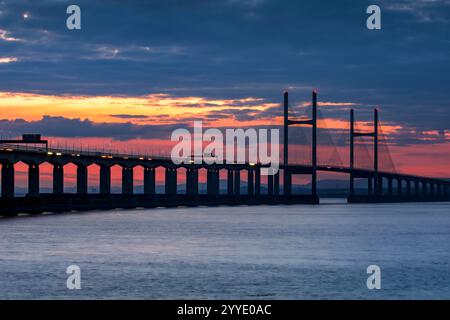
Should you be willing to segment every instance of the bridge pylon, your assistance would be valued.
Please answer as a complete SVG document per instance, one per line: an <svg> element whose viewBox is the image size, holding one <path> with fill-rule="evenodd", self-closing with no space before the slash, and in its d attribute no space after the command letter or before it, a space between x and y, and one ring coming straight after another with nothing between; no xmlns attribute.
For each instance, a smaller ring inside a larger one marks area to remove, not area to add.
<svg viewBox="0 0 450 320"><path fill-rule="evenodd" d="M378 115L378 110L376 107L374 110L374 115L373 132L359 132L355 131L354 122L354 111L352 108L350 111L350 195L353 196L354 194L354 180L355 176L354 171L354 158L355 154L354 149L354 139L357 137L373 137L374 153L374 161L373 165L374 173L372 177L368 177L368 190L369 196L372 192L372 178L373 178L373 191L374 195L380 195L382 191L382 186L380 182L378 171L378 124L379 120Z"/></svg>
<svg viewBox="0 0 450 320"><path fill-rule="evenodd" d="M289 145L288 136L288 127L291 125L308 125L312 127L312 133L311 176L311 195L317 198L317 93L314 89L312 93L312 118L304 120L290 120L288 106L289 108L288 92L284 92L284 129L283 150L284 178L284 195L291 195L292 191L292 178L288 168L289 164L289 154L288 149Z"/></svg>

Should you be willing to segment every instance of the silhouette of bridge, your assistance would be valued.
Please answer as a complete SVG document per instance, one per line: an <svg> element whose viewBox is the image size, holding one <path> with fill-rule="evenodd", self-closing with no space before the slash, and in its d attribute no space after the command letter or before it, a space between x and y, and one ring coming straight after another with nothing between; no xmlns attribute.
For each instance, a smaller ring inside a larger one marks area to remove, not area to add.
<svg viewBox="0 0 450 320"><path fill-rule="evenodd" d="M17 214L117 208L191 206L205 205L272 204L319 203L317 188L317 171L344 173L349 174L350 184L348 202L371 202L375 203L390 202L403 202L450 201L449 185L450 181L435 178L389 172L379 170L379 153L378 110L374 110L373 132L362 132L355 130L354 111L350 110L350 166L318 164L317 144L317 92L312 93L312 118L298 120L289 118L288 92L284 92L283 161L277 174L267 176L266 186L261 185L261 170L264 166L259 163L231 164L198 164L193 161L177 165L168 157L114 153L107 151L80 150L60 148L48 148L47 141L25 135L23 140L0 140L1 188L0 215L8 216ZM289 159L289 126L310 126L312 130L311 157L311 164L290 164ZM373 169L355 168L355 140L359 137L373 137ZM14 165L20 161L28 166L28 193L21 197L15 196L14 178L15 174ZM53 166L52 193L41 193L39 184L40 176L39 165L45 162ZM64 166L70 163L76 165L76 194L64 193ZM293 194L292 177L296 175L311 175L311 194ZM93 194L88 192L88 165L97 164L100 168L99 193ZM122 194L112 194L111 189L111 166L119 165L122 169ZM144 168L143 194L134 194L133 168L139 166ZM157 193L156 178L156 169L161 167L165 170L164 194ZM177 189L178 171L182 168L186 169L185 190L181 195ZM355 194L355 179L367 179L366 194ZM199 194L199 172L202 168L206 170L206 194ZM226 170L226 195L220 192L220 170ZM242 192L241 172L247 172L246 193ZM46 147L36 147L35 143L43 143ZM261 191L263 187L268 191L265 195ZM283 179L280 187L280 171Z"/></svg>

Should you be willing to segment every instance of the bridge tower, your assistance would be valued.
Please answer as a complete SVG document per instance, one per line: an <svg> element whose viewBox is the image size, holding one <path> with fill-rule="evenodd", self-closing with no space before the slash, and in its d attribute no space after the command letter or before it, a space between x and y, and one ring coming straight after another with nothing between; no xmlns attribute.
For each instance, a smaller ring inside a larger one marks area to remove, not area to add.
<svg viewBox="0 0 450 320"><path fill-rule="evenodd" d="M377 195L381 194L382 190L382 185L381 185L378 173L378 109L374 108L374 117L373 132L359 132L355 131L354 124L354 111L352 108L350 111L350 195L353 196L354 194L354 180L355 176L354 171L354 139L357 137L373 137L374 151L374 161L373 165L374 171L373 177L374 185L374 194ZM368 192L370 195L372 187L372 177L368 177Z"/></svg>
<svg viewBox="0 0 450 320"><path fill-rule="evenodd" d="M288 97L288 92L284 92L284 127L283 152L284 176L284 195L290 195L292 190L292 179L291 174L288 169L289 161L289 155L288 148L289 144L288 139L288 129L289 125L310 125L312 128L312 153L311 158L312 162L311 164L312 168L311 175L312 175L311 182L311 192L312 196L317 196L317 92L314 90L312 93L312 118L305 120L289 120L289 112L288 108L289 104Z"/></svg>

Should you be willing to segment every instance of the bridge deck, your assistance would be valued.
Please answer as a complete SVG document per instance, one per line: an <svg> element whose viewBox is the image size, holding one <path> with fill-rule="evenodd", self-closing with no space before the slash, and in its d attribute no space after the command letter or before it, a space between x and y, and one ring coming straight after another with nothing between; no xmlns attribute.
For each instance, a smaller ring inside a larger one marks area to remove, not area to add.
<svg viewBox="0 0 450 320"><path fill-rule="evenodd" d="M257 164L246 163L242 164L215 164L209 165L204 163L200 164L191 163L187 158L184 164L174 165L170 157L158 155L120 153L112 150L85 150L54 148L47 149L40 147L35 147L24 145L0 145L0 161L5 160L15 162L21 161L23 162L32 161L40 163L47 162L75 163L90 164L104 164L110 166L116 164L130 166L140 166L185 167L224 169L252 169L256 167L268 167ZM364 178L374 176L375 172L372 170L361 168L350 169L349 167L337 166L323 164L318 166L316 170L321 171L343 173L349 173L353 172L355 178L359 177ZM378 174L383 177L397 179L406 179L415 181L419 180L431 183L438 183L450 186L450 180L399 173L378 171ZM307 164L291 164L287 167L291 173L308 174L312 171L312 166ZM280 169L285 169L281 163Z"/></svg>

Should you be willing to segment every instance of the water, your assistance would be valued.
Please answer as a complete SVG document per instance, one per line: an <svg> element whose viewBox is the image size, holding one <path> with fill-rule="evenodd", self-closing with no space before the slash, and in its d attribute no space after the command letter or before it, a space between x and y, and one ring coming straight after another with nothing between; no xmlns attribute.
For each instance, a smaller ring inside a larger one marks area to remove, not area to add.
<svg viewBox="0 0 450 320"><path fill-rule="evenodd" d="M0 299L82 298L169 299L185 298L217 299L382 299L390 298L411 299L450 299L450 203L357 205L327 203L319 206L264 206L103 211L0 219ZM380 265L382 290L368 290L366 286L366 267L372 264ZM73 263L81 267L81 290L67 290L65 269Z"/></svg>

